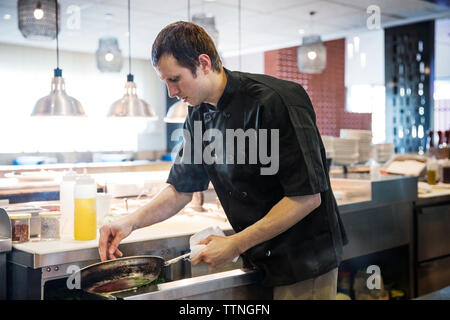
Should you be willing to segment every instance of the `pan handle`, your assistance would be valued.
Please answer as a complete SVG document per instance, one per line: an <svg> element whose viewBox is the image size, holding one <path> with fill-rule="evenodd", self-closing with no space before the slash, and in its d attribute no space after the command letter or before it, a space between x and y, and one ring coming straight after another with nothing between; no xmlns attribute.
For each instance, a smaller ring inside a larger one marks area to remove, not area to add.
<svg viewBox="0 0 450 320"><path fill-rule="evenodd" d="M184 254L180 256L179 256L167 261L165 261L164 265L167 266L177 262L181 260L189 260L189 257L191 253L187 253L185 254Z"/></svg>

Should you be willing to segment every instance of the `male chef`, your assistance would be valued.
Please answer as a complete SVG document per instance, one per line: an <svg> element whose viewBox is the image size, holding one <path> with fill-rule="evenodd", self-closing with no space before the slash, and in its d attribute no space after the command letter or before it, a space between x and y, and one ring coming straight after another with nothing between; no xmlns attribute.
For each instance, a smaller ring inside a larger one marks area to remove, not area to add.
<svg viewBox="0 0 450 320"><path fill-rule="evenodd" d="M342 248L347 240L330 184L324 147L316 123L315 112L306 91L298 84L264 75L230 71L224 68L213 41L204 29L192 23L179 21L166 26L157 36L152 47L152 63L161 80L167 85L169 95L189 103L189 112L184 125L184 140L167 180L168 185L151 201L128 216L103 227L100 231L99 252L102 260L123 255L118 248L120 242L134 230L160 222L173 216L191 201L193 193L206 190L211 182L235 233L229 236L210 236L201 241L206 247L191 260L191 264L205 263L212 267L222 265L240 254L246 267L257 268L262 274L262 285L273 287L273 299L334 299L336 295L337 271L342 255ZM244 133L245 143L236 142Z"/></svg>

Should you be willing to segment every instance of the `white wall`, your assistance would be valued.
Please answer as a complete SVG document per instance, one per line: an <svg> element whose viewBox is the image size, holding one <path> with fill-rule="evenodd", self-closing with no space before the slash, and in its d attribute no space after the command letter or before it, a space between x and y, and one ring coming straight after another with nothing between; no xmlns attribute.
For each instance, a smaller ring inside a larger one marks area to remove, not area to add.
<svg viewBox="0 0 450 320"><path fill-rule="evenodd" d="M241 71L239 65L239 56L231 56L222 58L224 67L232 71L240 71L254 73L264 74L264 52L260 52L256 53L248 54L241 56Z"/></svg>
<svg viewBox="0 0 450 320"><path fill-rule="evenodd" d="M445 79L450 80L450 43L448 43L436 42L435 53L435 79Z"/></svg>
<svg viewBox="0 0 450 320"><path fill-rule="evenodd" d="M165 124L162 120L165 114L165 88L158 78L149 60L133 60L132 65L138 96L150 103L159 118L158 122L148 124L146 120L120 119L111 119L106 117L110 105L122 97L128 71L128 64L125 60L121 73L102 73L96 68L95 55L60 51L60 65L68 94L80 101L87 115L86 119L34 118L29 117L37 100L49 93L53 70L56 66L56 54L54 50L20 46L0 43L0 93L2 104L0 108L0 137L0 153L9 152L89 151L126 150L162 150L166 148ZM145 142L145 146L138 142L138 134Z"/></svg>
<svg viewBox="0 0 450 320"><path fill-rule="evenodd" d="M450 80L450 19L438 19L435 23L435 80Z"/></svg>
<svg viewBox="0 0 450 320"><path fill-rule="evenodd" d="M384 30L380 29L350 35L346 37L346 54L345 77L345 86L366 84L373 85L384 85L385 80L384 51ZM355 37L359 37L359 50L355 50ZM351 57L352 53L349 50L349 44L354 46L353 57ZM365 65L361 63L362 54L366 56L365 61L366 59Z"/></svg>

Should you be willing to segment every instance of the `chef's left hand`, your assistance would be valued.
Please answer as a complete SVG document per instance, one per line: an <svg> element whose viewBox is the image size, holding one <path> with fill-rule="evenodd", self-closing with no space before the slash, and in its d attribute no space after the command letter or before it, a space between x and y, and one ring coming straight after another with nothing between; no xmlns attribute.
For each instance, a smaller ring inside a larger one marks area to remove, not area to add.
<svg viewBox="0 0 450 320"><path fill-rule="evenodd" d="M201 251L191 260L191 264L195 265L199 263L205 263L214 268L223 264L230 261L240 254L235 239L231 236L223 236L211 235L199 242L198 244L204 244L207 246Z"/></svg>

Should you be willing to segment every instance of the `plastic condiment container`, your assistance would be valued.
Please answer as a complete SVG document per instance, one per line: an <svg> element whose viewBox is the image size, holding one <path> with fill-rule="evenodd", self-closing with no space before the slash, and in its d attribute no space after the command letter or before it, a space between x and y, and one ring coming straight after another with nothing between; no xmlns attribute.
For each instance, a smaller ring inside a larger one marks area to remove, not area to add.
<svg viewBox="0 0 450 320"><path fill-rule="evenodd" d="M26 242L30 240L30 224L31 214L23 213L18 213L14 214L8 214L11 222L12 236L12 243L21 243Z"/></svg>
<svg viewBox="0 0 450 320"><path fill-rule="evenodd" d="M96 217L96 203L97 185L92 177L86 174L83 174L76 179L74 191L74 240L92 240L96 239L97 224Z"/></svg>
<svg viewBox="0 0 450 320"><path fill-rule="evenodd" d="M40 218L41 227L41 231L40 240L56 240L60 239L60 227L61 213L57 211L50 211L48 212L42 212L39 214Z"/></svg>
<svg viewBox="0 0 450 320"><path fill-rule="evenodd" d="M76 178L78 177L77 173L70 169L63 177L60 186L60 194L59 192L60 199L60 203L61 221L60 225L61 235L73 237L74 227L74 190Z"/></svg>

